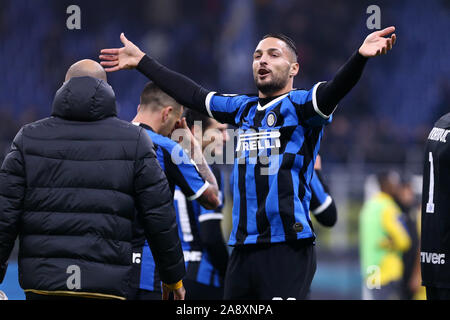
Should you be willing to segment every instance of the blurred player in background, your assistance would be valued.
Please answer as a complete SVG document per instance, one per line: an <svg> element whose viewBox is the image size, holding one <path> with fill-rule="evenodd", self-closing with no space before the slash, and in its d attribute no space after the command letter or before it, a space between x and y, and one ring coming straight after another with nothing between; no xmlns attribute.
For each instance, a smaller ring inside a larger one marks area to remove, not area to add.
<svg viewBox="0 0 450 320"><path fill-rule="evenodd" d="M233 202L233 227L228 244L234 247L228 266L225 284L225 299L258 299L289 298L302 299L306 297L316 269L316 263L313 247L315 238L309 217L309 206L311 194L310 185L324 127L329 122L337 104L358 82L368 58L387 53L395 43L394 26L371 33L330 82L319 82L309 90L298 90L293 88L294 77L299 73L298 55L294 42L283 34L267 34L258 44L253 54L253 73L258 95L222 95L205 89L186 77L166 68L145 54L121 33L121 40L125 47L118 49L105 49L101 51L102 64L109 72L125 69L136 68L181 103L221 122L239 127L239 137L234 169Z"/></svg>
<svg viewBox="0 0 450 320"><path fill-rule="evenodd" d="M423 174L422 210L421 221L421 261L422 283L426 288L426 295L428 300L450 300L450 294L450 195L450 149L448 144L450 128L450 112L440 118L435 124L429 135L426 143Z"/></svg>
<svg viewBox="0 0 450 320"><path fill-rule="evenodd" d="M27 300L98 298L103 299L126 299L129 293L128 283L132 267L132 225L136 217L141 221L144 236L150 243L166 287L175 293L174 299L185 299L181 280L185 273L182 250L176 226L176 217L168 182L156 158L152 143L143 129L117 118L115 93L107 82L106 73L96 61L82 60L71 66L66 75L65 82L56 94L53 103L52 116L24 126L16 136L0 170L0 265L4 265L13 249L15 239L19 234L20 246L18 260L20 285L24 289Z"/></svg>
<svg viewBox="0 0 450 320"><path fill-rule="evenodd" d="M211 170L215 175L218 185L222 204L215 210L206 209L197 201L188 202L181 189L177 187L175 191L175 199L174 203L176 207L182 245L184 252L191 258L186 260L186 275L183 280L187 291L186 300L223 300L224 279L228 261L228 251L222 232L221 224L223 217L222 211L224 204L224 180L222 172L217 164L210 164ZM205 150L209 149L208 154L215 157L222 156L224 143L230 139L227 133L227 125L218 122L191 109L186 109L185 116L187 125L195 139L201 139L199 142L206 157Z"/></svg>
<svg viewBox="0 0 450 320"><path fill-rule="evenodd" d="M171 196L173 197L175 190L175 185L179 187L190 201L196 200L203 206L213 210L220 204L217 181L202 155L201 148L191 136L186 136L194 146L192 150L201 156L202 161L196 165L191 159L192 155L187 154L179 144L169 138L171 134L178 125L183 112L183 107L159 88L153 83L148 83L143 90L141 96L137 114L133 121L135 125L142 127L151 138L156 149L156 156L169 181ZM158 271L148 242L144 240L139 222L135 227L134 248L134 269L132 285L133 289L130 299L137 300L161 300L161 283ZM180 157L180 162L175 164L174 156ZM189 256L185 256L185 263L189 262ZM165 289L163 286L163 294ZM184 120L185 129L186 125Z"/></svg>
<svg viewBox="0 0 450 320"><path fill-rule="evenodd" d="M411 247L411 240L407 230L402 221L402 212L396 203L395 200L400 184L400 177L397 172L393 171L379 173L377 177L379 183L380 191L367 201L363 206L360 216L360 253L363 281L363 300L383 300L400 299L401 295L401 284L404 268L402 258L403 253ZM370 273L375 270L375 274Z"/></svg>
<svg viewBox="0 0 450 320"><path fill-rule="evenodd" d="M419 224L418 220L420 217L420 210L413 189L411 181L404 178L398 189L395 199L402 212L402 219L410 237L411 241L411 245L409 249L403 253L402 258L404 268L400 291L402 300L411 300L415 298L421 287L420 264L418 263L420 254L419 241L419 233L418 228Z"/></svg>

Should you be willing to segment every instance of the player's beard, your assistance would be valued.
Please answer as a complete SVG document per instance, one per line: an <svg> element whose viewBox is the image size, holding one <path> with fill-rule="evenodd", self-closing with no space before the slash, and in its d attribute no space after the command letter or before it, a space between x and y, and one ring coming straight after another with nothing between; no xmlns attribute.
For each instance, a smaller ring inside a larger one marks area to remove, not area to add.
<svg viewBox="0 0 450 320"><path fill-rule="evenodd" d="M279 72L278 74L272 73L272 80L268 82L262 82L258 81L258 74L255 75L254 78L255 83L258 90L266 95L270 96L271 94L279 91L283 89L286 85L289 79L289 69L287 69L286 72Z"/></svg>

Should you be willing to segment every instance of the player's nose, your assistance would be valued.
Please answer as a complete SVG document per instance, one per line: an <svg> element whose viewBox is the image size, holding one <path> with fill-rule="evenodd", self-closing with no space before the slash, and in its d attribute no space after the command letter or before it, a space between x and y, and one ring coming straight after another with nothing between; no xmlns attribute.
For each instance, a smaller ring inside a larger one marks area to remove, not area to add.
<svg viewBox="0 0 450 320"><path fill-rule="evenodd" d="M263 53L260 58L259 60L259 64L263 66L267 65L268 61L268 57L267 54Z"/></svg>

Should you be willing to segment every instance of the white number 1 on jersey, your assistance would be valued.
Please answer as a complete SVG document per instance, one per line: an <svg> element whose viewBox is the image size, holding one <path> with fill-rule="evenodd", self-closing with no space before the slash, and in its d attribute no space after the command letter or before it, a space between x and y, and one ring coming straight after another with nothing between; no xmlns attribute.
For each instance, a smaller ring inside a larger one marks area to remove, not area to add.
<svg viewBox="0 0 450 320"><path fill-rule="evenodd" d="M429 186L429 197L428 202L426 205L426 212L429 213L434 213L434 204L433 200L434 192L434 174L433 157L432 152L429 152L430 171Z"/></svg>

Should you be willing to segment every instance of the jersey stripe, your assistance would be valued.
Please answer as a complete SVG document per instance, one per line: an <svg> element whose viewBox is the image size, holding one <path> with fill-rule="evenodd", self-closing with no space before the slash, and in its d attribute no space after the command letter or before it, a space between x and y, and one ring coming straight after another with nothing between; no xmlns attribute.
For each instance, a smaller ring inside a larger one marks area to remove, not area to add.
<svg viewBox="0 0 450 320"><path fill-rule="evenodd" d="M270 241L271 237L271 232L270 223L267 217L265 206L268 194L269 188L269 184L268 175L261 174L261 169L267 169L268 165L262 165L261 163L257 163L254 168L255 172L254 172L256 188L257 202L257 208L256 217L258 232L258 236L256 242L258 243Z"/></svg>
<svg viewBox="0 0 450 320"><path fill-rule="evenodd" d="M245 164L238 164L238 191L240 195L239 206L239 219L236 234L236 241L243 244L247 236L247 195L245 182L246 174L246 170L247 168Z"/></svg>
<svg viewBox="0 0 450 320"><path fill-rule="evenodd" d="M295 159L295 155L287 153L288 154L284 154L281 166L277 176L278 180L278 185L279 211L283 226L285 235L286 237L286 241L297 239L296 234L293 228L295 222L295 218L294 201L284 201L284 199L294 199L293 181L290 168L293 166Z"/></svg>

